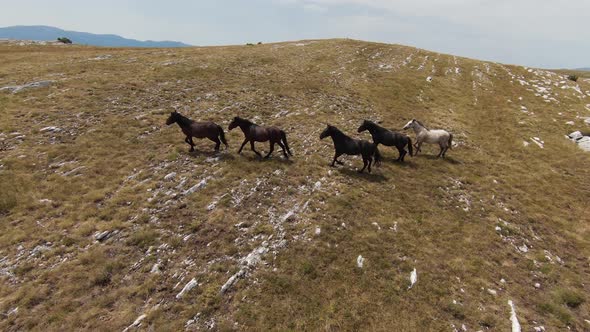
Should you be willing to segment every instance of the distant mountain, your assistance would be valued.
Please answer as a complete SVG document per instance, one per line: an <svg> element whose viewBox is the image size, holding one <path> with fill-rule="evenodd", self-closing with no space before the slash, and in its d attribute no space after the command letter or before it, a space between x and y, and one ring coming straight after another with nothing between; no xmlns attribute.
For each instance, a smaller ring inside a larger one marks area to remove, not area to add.
<svg viewBox="0 0 590 332"><path fill-rule="evenodd" d="M573 70L586 71L590 71L590 67L584 67L582 68L577 68Z"/></svg>
<svg viewBox="0 0 590 332"><path fill-rule="evenodd" d="M186 47L190 45L174 41L143 41L124 38L120 36L111 34L95 34L84 32L69 31L49 26L14 26L10 27L0 28L0 38L28 40L54 41L59 37L67 37L75 44L114 47Z"/></svg>

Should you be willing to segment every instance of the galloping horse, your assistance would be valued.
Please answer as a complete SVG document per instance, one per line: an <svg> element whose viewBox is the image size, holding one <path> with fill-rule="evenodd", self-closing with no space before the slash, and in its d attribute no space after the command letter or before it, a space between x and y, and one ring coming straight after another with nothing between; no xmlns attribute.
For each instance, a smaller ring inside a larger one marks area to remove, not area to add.
<svg viewBox="0 0 590 332"><path fill-rule="evenodd" d="M440 151L437 157L445 157L445 154L448 149L452 148L452 141L453 135L445 130L430 130L423 125L415 119L411 119L403 128L405 130L412 127L416 135L416 141L415 145L416 149L416 156L418 152L420 152L422 143L439 144Z"/></svg>
<svg viewBox="0 0 590 332"><path fill-rule="evenodd" d="M263 157L259 152L255 150L254 142L261 142L270 141L270 150L264 158L269 158L273 151L275 143L279 145L282 148L284 156L288 159L289 155L293 156L288 145L285 132L277 127L267 127L259 126L248 120L239 117L235 117L229 125L229 129L230 131L236 127L240 127L245 136L245 139L237 153L240 154L244 146L248 142L250 142L252 151L256 153L259 157Z"/></svg>
<svg viewBox="0 0 590 332"><path fill-rule="evenodd" d="M228 147L222 127L210 121L204 122L196 122L186 117L175 111L170 113L170 117L166 120L166 124L169 125L176 123L180 126L182 132L186 135L185 142L191 146L190 152L194 151L194 147L195 145L192 139L193 137L200 138L207 138L216 143L215 150L218 151L220 147L221 141L226 147Z"/></svg>
<svg viewBox="0 0 590 332"><path fill-rule="evenodd" d="M392 131L382 127L373 122L365 119L358 129L359 134L360 133L368 129L372 137L373 141L376 145L381 144L388 146L395 146L399 152L399 156L396 161L404 161L404 158L407 153L405 149L406 144L408 146L410 157L413 154L412 141L407 135Z"/></svg>
<svg viewBox="0 0 590 332"><path fill-rule="evenodd" d="M320 135L320 139L330 136L334 142L335 154L331 166L334 167L336 162L341 165L344 164L336 159L343 154L352 155L362 155L364 166L359 172L361 174L368 165L368 172L371 173L371 165L374 159L376 167L381 163L381 157L376 144L370 142L365 140L354 139L346 135L336 127L329 125L326 128Z"/></svg>

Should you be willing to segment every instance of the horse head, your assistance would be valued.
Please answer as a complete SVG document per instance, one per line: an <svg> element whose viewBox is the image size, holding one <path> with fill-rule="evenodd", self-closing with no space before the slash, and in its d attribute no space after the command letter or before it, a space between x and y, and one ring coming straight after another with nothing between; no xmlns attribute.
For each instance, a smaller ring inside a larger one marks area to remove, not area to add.
<svg viewBox="0 0 590 332"><path fill-rule="evenodd" d="M403 130L406 130L410 128L413 128L416 122L416 120L414 119L410 120L403 128Z"/></svg>
<svg viewBox="0 0 590 332"><path fill-rule="evenodd" d="M334 127L328 124L326 128L327 129L324 129L320 135L320 139L324 139L324 138L332 135Z"/></svg>
<svg viewBox="0 0 590 332"><path fill-rule="evenodd" d="M171 112L170 115L166 121L166 125L170 125L174 123L178 120L179 116L179 112L178 114L175 110L174 112Z"/></svg>
<svg viewBox="0 0 590 332"><path fill-rule="evenodd" d="M238 126L240 126L239 125L241 119L237 116L233 118L233 119L229 125L228 130L230 130L230 131Z"/></svg>
<svg viewBox="0 0 590 332"><path fill-rule="evenodd" d="M357 129L358 133L360 133L364 131L369 129L369 128L372 123L370 121L366 120L364 120L360 127Z"/></svg>

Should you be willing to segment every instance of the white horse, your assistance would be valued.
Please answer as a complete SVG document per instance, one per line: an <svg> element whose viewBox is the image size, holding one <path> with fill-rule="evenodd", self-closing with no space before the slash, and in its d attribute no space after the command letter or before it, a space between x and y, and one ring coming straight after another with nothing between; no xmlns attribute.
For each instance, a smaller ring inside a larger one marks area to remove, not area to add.
<svg viewBox="0 0 590 332"><path fill-rule="evenodd" d="M414 145L416 148L416 156L420 150L422 143L439 144L440 151L437 157L444 157L447 150L452 147L452 141L453 135L445 130L430 130L423 125L415 119L411 119L402 129L406 130L412 127L416 135L416 141Z"/></svg>

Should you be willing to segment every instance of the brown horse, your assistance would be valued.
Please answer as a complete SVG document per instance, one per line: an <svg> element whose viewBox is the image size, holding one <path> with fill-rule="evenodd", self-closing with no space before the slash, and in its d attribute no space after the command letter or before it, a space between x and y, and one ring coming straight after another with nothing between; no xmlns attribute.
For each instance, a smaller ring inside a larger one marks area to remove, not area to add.
<svg viewBox="0 0 590 332"><path fill-rule="evenodd" d="M185 142L191 146L190 152L194 151L194 146L193 137L200 138L207 138L216 143L215 150L218 151L222 141L227 149L228 145L222 127L210 121L204 122L196 122L186 117L175 111L170 113L170 117L166 120L166 124L169 125L176 123L180 126L182 132L186 135Z"/></svg>
<svg viewBox="0 0 590 332"><path fill-rule="evenodd" d="M248 120L238 117L234 117L228 128L230 131L239 126L245 136L245 139L237 153L240 154L243 148L247 142L250 142L251 148L259 157L263 157L259 152L255 150L254 142L261 142L270 141L270 150L264 158L269 158L273 151L275 143L279 145L282 148L284 156L288 159L289 155L293 156L288 145L285 132L277 127L267 127L259 126Z"/></svg>

